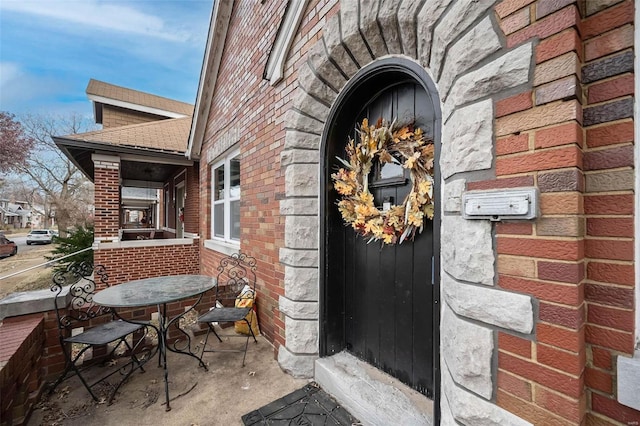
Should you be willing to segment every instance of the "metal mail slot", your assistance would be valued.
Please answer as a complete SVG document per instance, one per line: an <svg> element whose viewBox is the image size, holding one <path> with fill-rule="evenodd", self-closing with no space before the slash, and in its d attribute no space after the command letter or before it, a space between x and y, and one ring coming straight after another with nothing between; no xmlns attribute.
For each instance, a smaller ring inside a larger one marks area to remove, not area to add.
<svg viewBox="0 0 640 426"><path fill-rule="evenodd" d="M537 217L538 205L538 193L536 188L519 188L515 189L484 191L476 191L466 192L462 194L463 208L462 214L466 219L487 219L495 221L518 219L531 219Z"/></svg>

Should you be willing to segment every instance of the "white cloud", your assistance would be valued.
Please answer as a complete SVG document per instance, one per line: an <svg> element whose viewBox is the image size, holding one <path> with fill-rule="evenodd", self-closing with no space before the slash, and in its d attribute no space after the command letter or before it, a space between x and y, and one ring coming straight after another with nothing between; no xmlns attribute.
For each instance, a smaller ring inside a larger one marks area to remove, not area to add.
<svg viewBox="0 0 640 426"><path fill-rule="evenodd" d="M8 11L44 17L50 20L61 21L70 24L85 26L108 31L141 35L165 40L182 42L190 39L191 34L186 31L168 28L165 21L159 17L139 11L127 5L119 4L105 4L92 0L39 1L27 0L1 0L0 5L0 10Z"/></svg>

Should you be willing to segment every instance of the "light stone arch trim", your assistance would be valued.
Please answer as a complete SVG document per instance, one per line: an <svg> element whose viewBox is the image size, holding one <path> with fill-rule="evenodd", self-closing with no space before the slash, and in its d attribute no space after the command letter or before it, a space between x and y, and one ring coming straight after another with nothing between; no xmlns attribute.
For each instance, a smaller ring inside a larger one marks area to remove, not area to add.
<svg viewBox="0 0 640 426"><path fill-rule="evenodd" d="M534 317L533 302L530 297L493 288L495 277L495 255L489 223L465 221L460 215L460 195L464 188L463 174L492 169L494 162L493 99L508 91L530 85L533 50L532 42L508 50L491 13L496 0L341 0L339 13L327 20L323 37L310 49L306 63L298 70L298 86L291 108L285 119L286 137L281 157L285 178L285 197L280 204L280 212L285 218L285 245L279 253L285 272L285 295L280 300L280 310L285 317L287 343L279 348L278 359L282 368L297 376L313 376L313 362L318 356L319 283L320 177L320 143L330 108L345 85L359 70L375 60L399 56L419 63L438 85L443 119L440 166L442 173L442 204L446 213L442 215L442 230L450 233L453 244L442 253L441 291L445 315L441 314L441 330L455 329L478 337L469 344L465 338L454 343L441 334L441 401L442 419L455 419L464 423L470 414L465 407L478 407L486 419L498 425L507 418L510 424L528 424L492 403L495 387L496 329L525 334L533 332ZM505 303L516 303L520 308L515 316L504 318ZM463 295L468 292L495 303L478 304ZM478 354L472 370L464 360L469 353ZM473 243L465 243L466 232L473 236ZM504 303L494 300L504 296Z"/></svg>

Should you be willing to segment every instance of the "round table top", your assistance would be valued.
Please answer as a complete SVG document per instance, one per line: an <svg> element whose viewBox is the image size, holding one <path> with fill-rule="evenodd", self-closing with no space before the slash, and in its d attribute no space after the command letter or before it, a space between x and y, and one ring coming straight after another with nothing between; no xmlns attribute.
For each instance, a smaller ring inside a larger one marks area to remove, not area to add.
<svg viewBox="0 0 640 426"><path fill-rule="evenodd" d="M168 303L200 294L216 286L216 278L200 275L174 275L142 279L116 285L107 288L95 294L93 301L98 304L109 307L138 307Z"/></svg>

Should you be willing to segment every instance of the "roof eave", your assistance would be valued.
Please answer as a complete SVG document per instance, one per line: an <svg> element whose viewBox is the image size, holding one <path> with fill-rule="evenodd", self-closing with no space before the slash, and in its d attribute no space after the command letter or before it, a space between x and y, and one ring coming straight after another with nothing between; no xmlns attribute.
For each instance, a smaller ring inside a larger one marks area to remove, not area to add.
<svg viewBox="0 0 640 426"><path fill-rule="evenodd" d="M187 158L196 160L200 158L201 150L209 113L214 92L227 34L233 6L233 0L216 1L212 12L204 59L199 82L194 114L190 131L187 150L185 154Z"/></svg>

